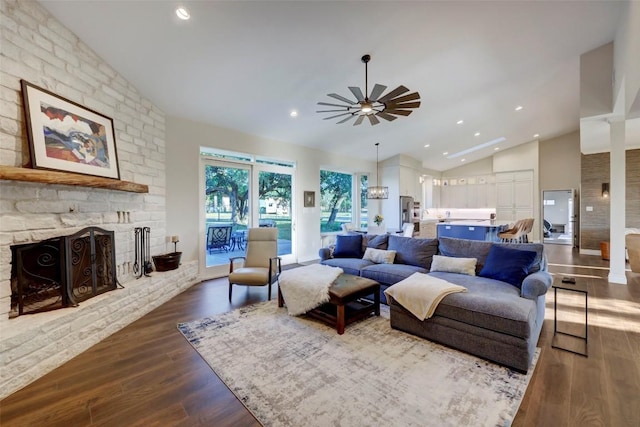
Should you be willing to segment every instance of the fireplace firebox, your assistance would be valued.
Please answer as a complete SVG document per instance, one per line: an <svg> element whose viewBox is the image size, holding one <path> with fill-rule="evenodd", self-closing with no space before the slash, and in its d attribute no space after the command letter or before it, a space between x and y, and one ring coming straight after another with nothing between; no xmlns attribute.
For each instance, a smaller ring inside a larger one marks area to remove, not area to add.
<svg viewBox="0 0 640 427"><path fill-rule="evenodd" d="M97 227L88 227L72 235L57 237L34 243L11 246L12 256L11 285L12 289L10 319L19 315L52 310L76 305L90 298L117 288L114 232Z"/></svg>

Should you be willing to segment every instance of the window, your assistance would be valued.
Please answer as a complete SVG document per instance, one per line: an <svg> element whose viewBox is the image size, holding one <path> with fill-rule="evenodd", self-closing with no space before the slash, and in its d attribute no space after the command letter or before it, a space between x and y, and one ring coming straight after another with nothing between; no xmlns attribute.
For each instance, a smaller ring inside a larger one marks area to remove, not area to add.
<svg viewBox="0 0 640 427"><path fill-rule="evenodd" d="M368 175L360 175L360 229L366 229L368 224L368 201L367 197L368 183Z"/></svg>
<svg viewBox="0 0 640 427"><path fill-rule="evenodd" d="M326 170L320 170L320 196L321 218L321 232L333 232L340 231L343 223L353 223L353 190L354 176L350 174Z"/></svg>

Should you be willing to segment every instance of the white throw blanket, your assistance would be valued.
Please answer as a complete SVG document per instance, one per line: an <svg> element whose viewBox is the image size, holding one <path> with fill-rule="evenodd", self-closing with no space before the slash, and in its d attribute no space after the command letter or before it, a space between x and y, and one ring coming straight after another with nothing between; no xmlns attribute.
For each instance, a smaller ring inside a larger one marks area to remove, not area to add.
<svg viewBox="0 0 640 427"><path fill-rule="evenodd" d="M424 320L432 316L441 300L446 296L452 293L459 292L467 292L466 288L449 282L444 280L421 273L416 273L403 280L393 285L385 290L385 295L390 296L420 320Z"/></svg>
<svg viewBox="0 0 640 427"><path fill-rule="evenodd" d="M280 274L279 281L280 291L284 298L289 314L293 316L305 313L310 310L320 305L329 301L329 288L339 275L343 273L343 269L320 264L314 264L306 266L284 271Z"/></svg>

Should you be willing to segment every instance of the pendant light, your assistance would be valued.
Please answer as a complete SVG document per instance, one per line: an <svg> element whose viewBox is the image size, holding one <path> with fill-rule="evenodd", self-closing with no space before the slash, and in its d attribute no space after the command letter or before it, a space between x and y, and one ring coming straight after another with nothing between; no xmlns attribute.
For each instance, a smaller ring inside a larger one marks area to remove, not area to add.
<svg viewBox="0 0 640 427"><path fill-rule="evenodd" d="M378 156L379 152L379 143L376 143L376 186L368 186L367 193L367 199L388 199L389 192L388 187L384 186L380 186L378 181L379 175L379 166L378 168L379 160Z"/></svg>

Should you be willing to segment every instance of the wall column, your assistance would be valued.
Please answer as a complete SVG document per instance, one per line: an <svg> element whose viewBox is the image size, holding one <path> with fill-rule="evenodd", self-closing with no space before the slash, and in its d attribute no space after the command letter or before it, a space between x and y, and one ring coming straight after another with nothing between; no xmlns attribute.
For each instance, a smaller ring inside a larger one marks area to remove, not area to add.
<svg viewBox="0 0 640 427"><path fill-rule="evenodd" d="M625 148L625 122L623 118L613 118L608 120L610 128L610 144L611 148L610 155L610 272L608 278L610 283L627 284L627 280L625 270L625 238L626 216L626 188L625 173L626 169Z"/></svg>

